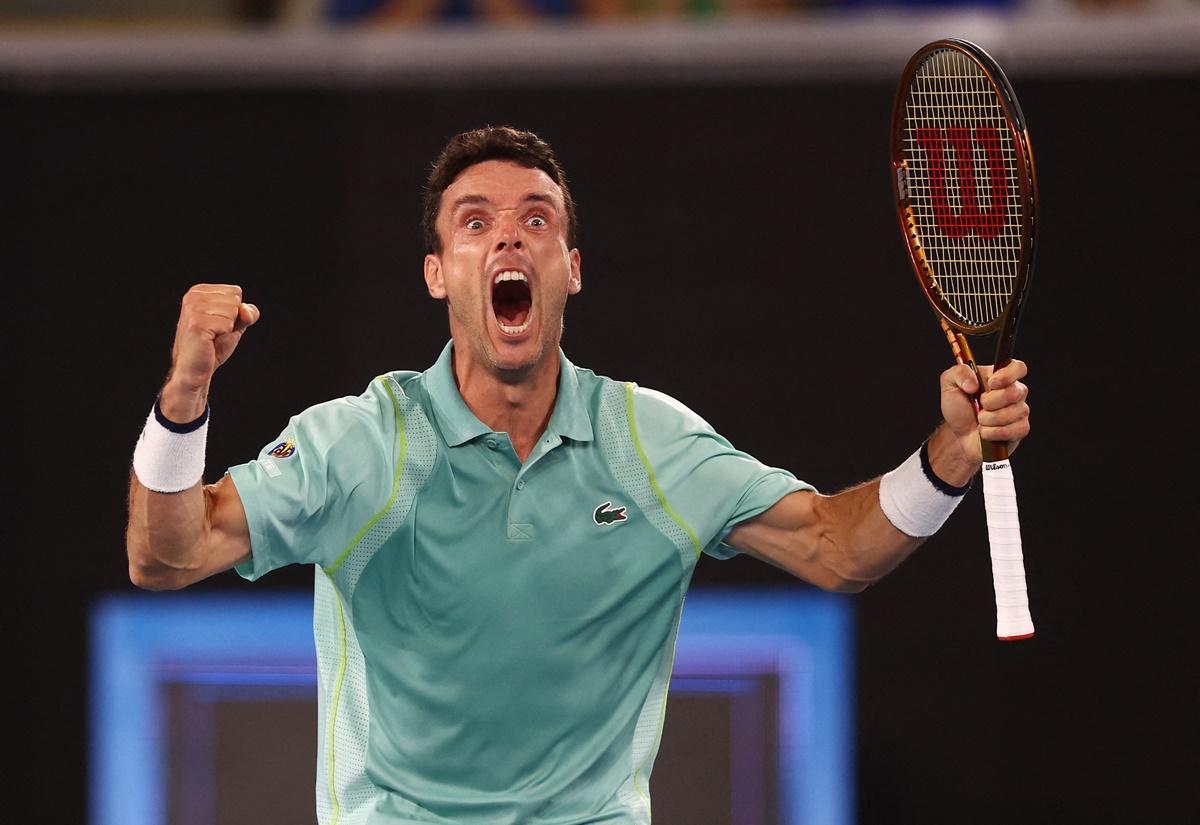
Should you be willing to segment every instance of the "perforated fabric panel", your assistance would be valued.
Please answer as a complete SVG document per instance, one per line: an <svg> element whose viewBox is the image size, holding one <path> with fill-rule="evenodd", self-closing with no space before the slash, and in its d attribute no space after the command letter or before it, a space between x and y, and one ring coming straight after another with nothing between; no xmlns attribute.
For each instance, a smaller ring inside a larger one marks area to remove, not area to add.
<svg viewBox="0 0 1200 825"><path fill-rule="evenodd" d="M683 606L682 598L677 608L670 637L664 647L659 666L644 704L638 718L631 750L631 762L633 769L630 779L619 789L618 797L622 803L644 814L646 825L651 821L649 786L654 760L658 752L664 721L670 678L672 673L676 643Z"/></svg>
<svg viewBox="0 0 1200 825"><path fill-rule="evenodd" d="M333 813L328 778L330 774L327 751L322 733L328 729L328 698L332 694L341 655L341 644L339 640L336 597L332 585L319 567L315 567L313 625L317 667L318 719L318 746L315 788L317 820L323 825L331 821Z"/></svg>
<svg viewBox="0 0 1200 825"><path fill-rule="evenodd" d="M316 787L318 821L323 825L358 825L365 822L373 809L379 791L367 778L364 770L370 715L365 690L365 666L348 611L343 608L340 595L325 572L317 568L315 581L314 624L318 664L318 723L323 734L318 756Z"/></svg>
<svg viewBox="0 0 1200 825"><path fill-rule="evenodd" d="M314 609L314 633L317 646L319 698L318 719L324 736L318 759L317 796L318 821L323 825L359 825L367 820L381 792L366 777L365 766L370 720L365 662L354 628L351 606L358 581L371 558L406 519L419 490L429 478L437 451L437 437L419 405L406 396L394 380L386 376L378 380L385 381L397 415L395 495L337 567L329 571L317 570Z"/></svg>
<svg viewBox="0 0 1200 825"><path fill-rule="evenodd" d="M618 792L620 801L641 816L646 823L650 822L649 783L653 762L658 750L684 597L697 557L692 539L686 530L665 511L651 483L649 471L638 452L630 426L632 418L632 394L627 394L626 385L614 382L605 387L596 424L597 441L616 480L629 495L652 525L678 548L681 565L679 599L670 636L663 649L655 676L637 720L630 754L631 776Z"/></svg>
<svg viewBox="0 0 1200 825"><path fill-rule="evenodd" d="M629 424L632 412L627 399L626 385L614 382L605 385L596 428L596 438L616 480L632 498L651 524L679 549L684 574L680 581L680 595L686 592L687 583L697 560L694 546L688 532L665 511L650 482L649 473L637 450Z"/></svg>
<svg viewBox="0 0 1200 825"><path fill-rule="evenodd" d="M391 505L361 538L334 573L339 588L350 600L364 569L378 550L407 518L417 493L426 482L432 470L437 450L437 437L419 404L407 396L395 381L387 376L377 379L385 382L398 412L399 420L396 451L399 476L394 499Z"/></svg>

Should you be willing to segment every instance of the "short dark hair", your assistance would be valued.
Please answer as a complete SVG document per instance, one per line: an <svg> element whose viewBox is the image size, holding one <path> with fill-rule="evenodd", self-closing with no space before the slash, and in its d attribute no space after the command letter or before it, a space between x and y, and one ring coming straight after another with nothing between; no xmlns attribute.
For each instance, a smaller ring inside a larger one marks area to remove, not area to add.
<svg viewBox="0 0 1200 825"><path fill-rule="evenodd" d="M437 254L441 252L441 240L437 233L436 222L439 215L442 194L465 169L489 160L504 160L545 172L561 189L567 220L567 242L572 248L576 242L576 220L575 209L564 172L549 144L532 132L518 130L509 126L489 126L461 133L451 139L433 164L424 190L422 228L427 253Z"/></svg>

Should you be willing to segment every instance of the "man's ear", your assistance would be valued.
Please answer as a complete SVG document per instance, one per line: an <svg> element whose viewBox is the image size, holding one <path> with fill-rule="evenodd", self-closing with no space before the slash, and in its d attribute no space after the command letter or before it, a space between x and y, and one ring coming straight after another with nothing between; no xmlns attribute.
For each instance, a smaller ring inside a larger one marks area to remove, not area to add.
<svg viewBox="0 0 1200 825"><path fill-rule="evenodd" d="M429 294L436 299L446 299L446 292L439 255L427 254L424 260L424 276Z"/></svg>
<svg viewBox="0 0 1200 825"><path fill-rule="evenodd" d="M581 256L578 249L571 249L569 254L570 258L570 274L568 282L568 294L576 294L580 292L582 288L581 261Z"/></svg>

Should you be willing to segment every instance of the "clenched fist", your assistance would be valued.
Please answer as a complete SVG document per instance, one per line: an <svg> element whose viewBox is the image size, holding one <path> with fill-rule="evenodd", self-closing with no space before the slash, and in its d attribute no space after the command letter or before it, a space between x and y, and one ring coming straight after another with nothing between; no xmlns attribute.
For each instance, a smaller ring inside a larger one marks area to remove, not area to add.
<svg viewBox="0 0 1200 825"><path fill-rule="evenodd" d="M191 421L203 414L207 401L209 385L215 370L229 358L245 330L259 319L261 313L256 306L242 301L242 288L236 285L200 284L191 288L183 298L172 354L171 372L160 396L160 408L167 419L181 423Z"/></svg>
<svg viewBox="0 0 1200 825"><path fill-rule="evenodd" d="M1006 443L1009 451L1015 450L1020 441L1030 433L1030 409L1027 402L1028 388L1022 381L1029 373L1025 362L1015 359L1001 369L993 371L992 367L983 365L979 367L981 377L986 383L980 396L980 408L977 412L970 396L979 389L974 373L967 366L959 365L946 370L941 377L941 404L943 417L962 445L964 455L977 464L981 459L980 440Z"/></svg>

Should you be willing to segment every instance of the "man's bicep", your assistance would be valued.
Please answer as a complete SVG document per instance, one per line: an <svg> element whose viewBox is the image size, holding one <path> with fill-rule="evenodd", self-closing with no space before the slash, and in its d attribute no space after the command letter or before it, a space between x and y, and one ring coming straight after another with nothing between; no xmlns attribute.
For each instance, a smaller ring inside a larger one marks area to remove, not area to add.
<svg viewBox="0 0 1200 825"><path fill-rule="evenodd" d="M725 543L746 554L780 568L819 587L836 590L840 584L840 579L828 566L822 552L822 544L826 534L820 504L823 497L812 490L799 490L786 495L765 511L736 525L725 538Z"/></svg>
<svg viewBox="0 0 1200 825"><path fill-rule="evenodd" d="M206 554L205 571L202 578L228 570L251 559L251 543L249 526L244 506L235 484L229 475L225 475L217 482L204 488L207 519L207 540L208 550Z"/></svg>
<svg viewBox="0 0 1200 825"><path fill-rule="evenodd" d="M764 511L734 526L724 539L725 543L739 550L759 557L777 555L785 548L792 546L812 527L816 518L814 502L817 495L814 491L802 490L785 495Z"/></svg>
<svg viewBox="0 0 1200 825"><path fill-rule="evenodd" d="M736 550L726 538L733 528L760 515L794 491L812 488L787 471L765 465L749 454L737 449L696 414L675 400L654 391L639 389L634 394L638 432L648 470L684 522L689 526L705 552L717 558L728 558Z"/></svg>

